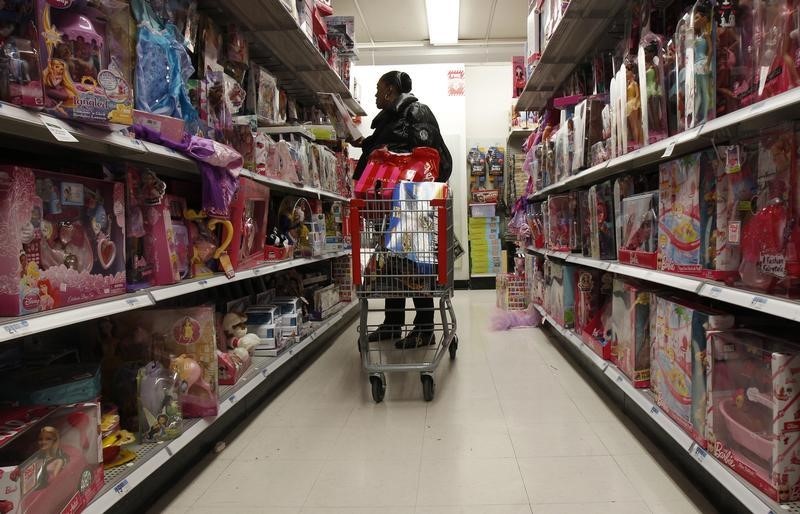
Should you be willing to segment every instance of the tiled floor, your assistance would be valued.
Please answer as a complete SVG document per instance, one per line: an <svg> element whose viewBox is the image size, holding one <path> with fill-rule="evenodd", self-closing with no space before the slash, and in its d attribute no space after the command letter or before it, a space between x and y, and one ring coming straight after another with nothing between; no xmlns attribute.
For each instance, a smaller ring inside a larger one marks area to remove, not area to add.
<svg viewBox="0 0 800 514"><path fill-rule="evenodd" d="M208 455L150 511L199 514L219 512L293 514L532 514L603 513L614 514L711 513L715 511L635 426L602 399L539 329L522 329L499 333L488 332L487 321L493 309L494 291L458 292L454 301L459 323L460 342L457 361L444 360L437 373L437 395L432 403L423 402L419 374L389 375L386 401L374 405L355 347L356 327L347 328L334 345L232 438L221 455Z"/></svg>

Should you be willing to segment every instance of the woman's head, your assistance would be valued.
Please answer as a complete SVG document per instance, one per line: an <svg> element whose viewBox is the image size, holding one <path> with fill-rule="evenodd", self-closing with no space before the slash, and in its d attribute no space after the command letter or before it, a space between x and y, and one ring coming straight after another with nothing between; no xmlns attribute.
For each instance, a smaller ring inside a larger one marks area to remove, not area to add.
<svg viewBox="0 0 800 514"><path fill-rule="evenodd" d="M51 426L45 426L40 431L38 439L38 444L41 451L50 452L59 449L60 436L58 430Z"/></svg>
<svg viewBox="0 0 800 514"><path fill-rule="evenodd" d="M410 93L412 86L412 81L410 77L407 73L398 71L391 71L384 74L379 80L377 84L376 99L376 106L380 109L385 109L390 108L400 95L404 93Z"/></svg>

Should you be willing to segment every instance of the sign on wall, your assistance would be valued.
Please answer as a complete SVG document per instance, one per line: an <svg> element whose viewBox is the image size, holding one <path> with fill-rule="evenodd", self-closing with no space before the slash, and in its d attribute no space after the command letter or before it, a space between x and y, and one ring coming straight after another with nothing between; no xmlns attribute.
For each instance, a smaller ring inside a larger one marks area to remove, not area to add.
<svg viewBox="0 0 800 514"><path fill-rule="evenodd" d="M448 96L465 96L465 71L463 67L457 68L448 70Z"/></svg>

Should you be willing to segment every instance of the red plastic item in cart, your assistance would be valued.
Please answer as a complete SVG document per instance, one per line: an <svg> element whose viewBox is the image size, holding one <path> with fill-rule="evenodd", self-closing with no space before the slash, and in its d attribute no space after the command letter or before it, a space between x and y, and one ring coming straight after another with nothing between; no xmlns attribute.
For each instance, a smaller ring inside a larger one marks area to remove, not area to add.
<svg viewBox="0 0 800 514"><path fill-rule="evenodd" d="M382 199L391 200L394 188L400 181L406 181L421 182L426 181L433 182L438 178L440 157L437 150L427 147L415 148L411 153L399 153L391 152L384 148L373 151L367 164L355 185L355 197L366 199Z"/></svg>

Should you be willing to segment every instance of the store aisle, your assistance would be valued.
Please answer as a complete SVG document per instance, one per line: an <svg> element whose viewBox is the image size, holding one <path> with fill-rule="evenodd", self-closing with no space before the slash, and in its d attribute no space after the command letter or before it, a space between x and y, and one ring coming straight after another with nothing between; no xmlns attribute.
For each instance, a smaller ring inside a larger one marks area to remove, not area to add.
<svg viewBox="0 0 800 514"><path fill-rule="evenodd" d="M374 405L355 347L356 325L349 326L332 347L243 428L220 455L208 455L153 508L152 512L206 514L222 512L253 513L519 514L606 513L622 514L715 512L711 506L615 407L608 406L539 329L524 329L497 333L489 332L486 325L494 304L494 291L457 292L455 303L459 325L460 344L456 362L443 361L437 374L437 393L433 403L423 402L419 374L390 375L385 403Z"/></svg>

